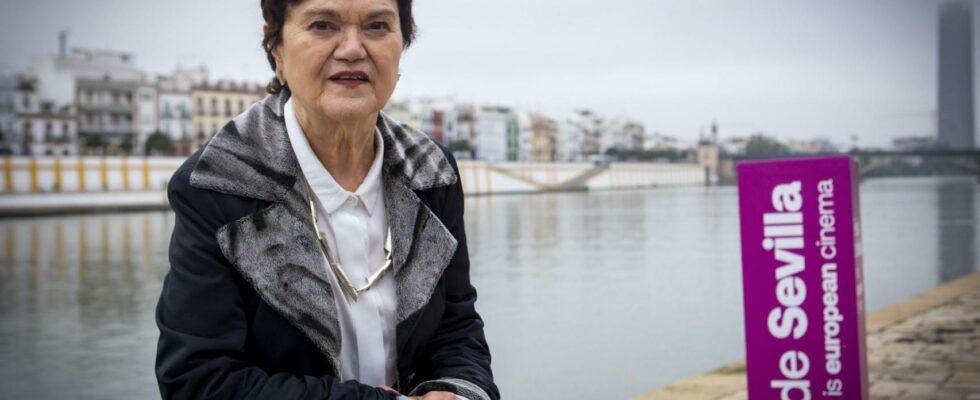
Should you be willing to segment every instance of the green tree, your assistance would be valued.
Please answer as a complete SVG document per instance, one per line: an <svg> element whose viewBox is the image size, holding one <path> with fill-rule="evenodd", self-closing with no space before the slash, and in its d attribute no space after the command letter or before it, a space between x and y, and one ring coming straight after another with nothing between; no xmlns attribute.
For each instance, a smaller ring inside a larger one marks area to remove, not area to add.
<svg viewBox="0 0 980 400"><path fill-rule="evenodd" d="M764 157L785 155L790 153L789 148L775 140L760 135L756 135L749 138L745 148L745 155L751 157Z"/></svg>
<svg viewBox="0 0 980 400"><path fill-rule="evenodd" d="M610 158L620 161L641 161L645 162L656 161L677 162L686 158L686 152L673 149L651 149L647 150L637 149L623 149L611 148L606 151L606 155Z"/></svg>
<svg viewBox="0 0 980 400"><path fill-rule="evenodd" d="M97 134L93 134L85 135L83 142L83 147L90 149L99 149L103 148L106 144L105 138L103 134L95 133Z"/></svg>
<svg viewBox="0 0 980 400"><path fill-rule="evenodd" d="M464 139L459 140L453 140L448 143L447 147L451 152L462 151L471 151L472 147L469 141Z"/></svg>
<svg viewBox="0 0 980 400"><path fill-rule="evenodd" d="M173 144L170 139L169 136L159 131L157 131L148 136L145 145L145 151L147 155L171 154L173 150Z"/></svg>
<svg viewBox="0 0 980 400"><path fill-rule="evenodd" d="M131 138L125 138L119 146L123 153L127 155L131 154L134 145Z"/></svg>

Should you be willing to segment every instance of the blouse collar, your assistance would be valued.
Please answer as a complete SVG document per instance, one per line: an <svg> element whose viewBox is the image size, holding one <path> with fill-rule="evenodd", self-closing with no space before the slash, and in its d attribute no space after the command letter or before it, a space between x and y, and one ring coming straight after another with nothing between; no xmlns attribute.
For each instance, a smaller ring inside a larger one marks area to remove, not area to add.
<svg viewBox="0 0 980 400"><path fill-rule="evenodd" d="M324 209L329 215L350 199L356 199L364 206L370 217L376 208L380 196L381 180L381 167L384 151L384 143L379 129L375 127L374 134L377 145L373 162L364 180L355 192L350 192L341 187L319 160L313 151L304 132L297 119L293 107L292 98L286 102L283 110L286 128L290 143L303 173Z"/></svg>

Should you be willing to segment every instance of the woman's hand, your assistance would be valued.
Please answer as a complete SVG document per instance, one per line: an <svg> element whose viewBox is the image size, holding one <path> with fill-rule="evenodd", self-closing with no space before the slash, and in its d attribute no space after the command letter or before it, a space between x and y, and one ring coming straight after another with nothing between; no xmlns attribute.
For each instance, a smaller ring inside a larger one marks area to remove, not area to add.
<svg viewBox="0 0 980 400"><path fill-rule="evenodd" d="M432 391L434 392L429 392L424 395L420 397L412 397L413 400L457 400L457 396L451 392L439 391Z"/></svg>
<svg viewBox="0 0 980 400"><path fill-rule="evenodd" d="M451 392L439 391L433 391L425 394L426 395L412 397L409 399L416 400L457 400L457 396ZM380 385L379 388L391 392L398 393L397 391L390 387L386 385Z"/></svg>

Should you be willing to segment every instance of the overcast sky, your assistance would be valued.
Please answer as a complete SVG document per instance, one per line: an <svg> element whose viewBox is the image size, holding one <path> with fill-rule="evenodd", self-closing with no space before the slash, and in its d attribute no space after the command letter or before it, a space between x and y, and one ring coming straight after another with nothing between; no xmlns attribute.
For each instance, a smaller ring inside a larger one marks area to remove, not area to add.
<svg viewBox="0 0 980 400"><path fill-rule="evenodd" d="M826 137L845 144L856 134L861 145L885 145L895 136L934 134L938 0L772 0L768 1L692 0L416 0L415 12L420 31L416 44L405 53L396 99L425 96L517 106L559 117L579 108L589 108L608 116L627 116L645 123L647 130L692 140L715 119L723 136L761 131L784 138ZM0 0L0 73L23 72L33 57L57 52L57 31L69 30L69 46L132 52L140 68L161 73L183 66L207 65L213 77L264 82L272 76L260 47L261 14L258 0ZM980 0L974 0L974 22L980 21ZM980 48L976 33L973 47Z"/></svg>

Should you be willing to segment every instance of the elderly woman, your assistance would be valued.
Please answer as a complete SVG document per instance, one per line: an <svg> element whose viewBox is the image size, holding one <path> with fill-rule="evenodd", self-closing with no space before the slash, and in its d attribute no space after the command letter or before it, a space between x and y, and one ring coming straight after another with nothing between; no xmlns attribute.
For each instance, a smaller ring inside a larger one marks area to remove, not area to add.
<svg viewBox="0 0 980 400"><path fill-rule="evenodd" d="M160 336L155 370L163 398L382 399L406 398L401 393L425 399L498 399L481 319L474 308L477 293L471 285L463 219L463 196L457 167L451 154L426 136L380 113L395 89L401 52L412 42L414 28L411 0L262 0L265 49L277 78L268 86L271 95L231 121L173 175L168 194L176 219L170 250L170 266L156 313Z"/></svg>

